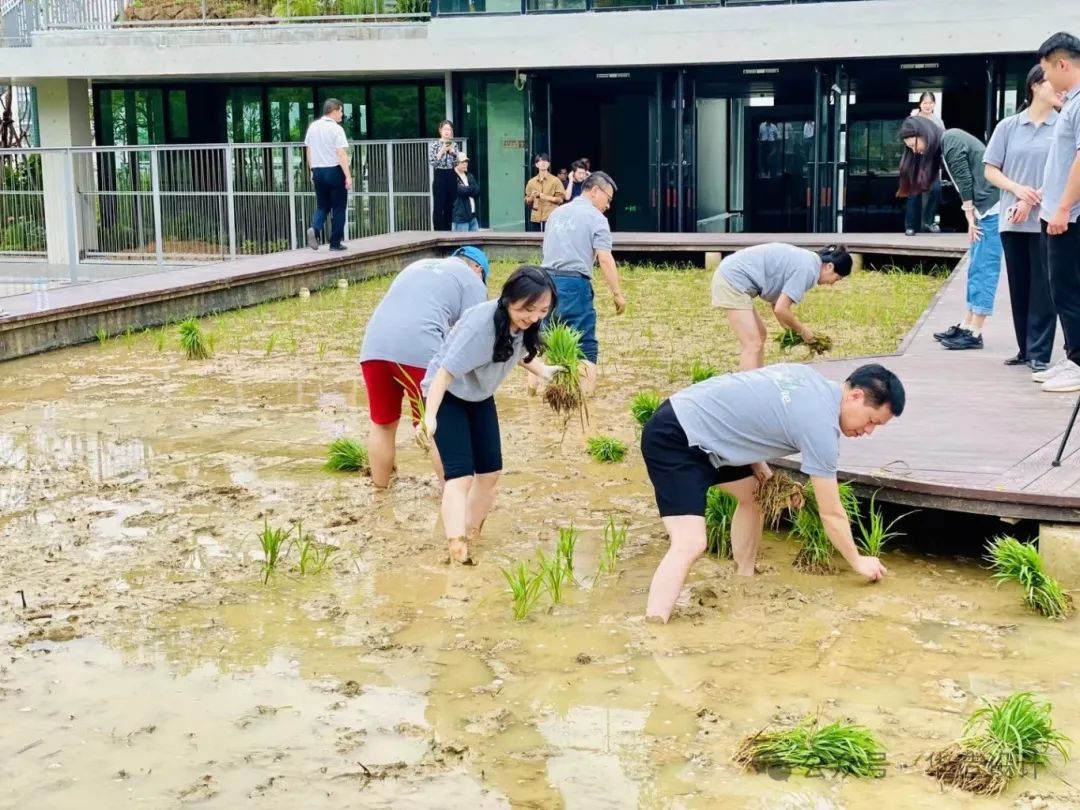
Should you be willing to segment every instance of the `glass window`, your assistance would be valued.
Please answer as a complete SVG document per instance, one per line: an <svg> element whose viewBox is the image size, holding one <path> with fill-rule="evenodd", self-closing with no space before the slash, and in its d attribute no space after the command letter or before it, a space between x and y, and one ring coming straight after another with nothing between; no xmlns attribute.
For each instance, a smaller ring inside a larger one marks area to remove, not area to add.
<svg viewBox="0 0 1080 810"><path fill-rule="evenodd" d="M169 141L180 140L185 140L190 137L187 102L187 90L171 90L168 94L169 124Z"/></svg>
<svg viewBox="0 0 1080 810"><path fill-rule="evenodd" d="M424 135L421 129L419 97L419 87L414 85L373 85L371 89L372 121L372 138L382 140L417 138Z"/></svg>
<svg viewBox="0 0 1080 810"><path fill-rule="evenodd" d="M318 89L318 106L313 115L322 116L322 106L327 98L338 98L343 103L343 114L342 125L349 140L360 140L368 137L368 112L366 102L366 88L362 85L355 86L344 86L324 87Z"/></svg>
<svg viewBox="0 0 1080 810"><path fill-rule="evenodd" d="M268 93L268 104L270 123L270 140L274 143L303 141L308 126L314 119L314 93L312 87L287 87L283 88L269 88Z"/></svg>
<svg viewBox="0 0 1080 810"><path fill-rule="evenodd" d="M136 144L157 144L165 142L164 114L164 107L163 92L159 89L134 91L136 111Z"/></svg>
<svg viewBox="0 0 1080 810"><path fill-rule="evenodd" d="M259 143L264 141L262 94L261 88L230 88L226 104L226 126L230 143Z"/></svg>
<svg viewBox="0 0 1080 810"><path fill-rule="evenodd" d="M445 88L443 84L437 85L428 85L424 87L424 97L425 119L423 123L422 132L418 137L427 137L435 135L438 124L446 118L445 99Z"/></svg>

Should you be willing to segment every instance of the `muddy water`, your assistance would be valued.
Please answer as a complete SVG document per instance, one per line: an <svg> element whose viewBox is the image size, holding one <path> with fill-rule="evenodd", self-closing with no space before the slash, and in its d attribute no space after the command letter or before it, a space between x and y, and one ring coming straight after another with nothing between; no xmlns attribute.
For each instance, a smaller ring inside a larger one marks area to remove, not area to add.
<svg viewBox="0 0 1080 810"><path fill-rule="evenodd" d="M871 587L848 575L812 578L791 571L792 543L776 536L765 543L761 577L736 582L726 564L704 559L694 570L675 622L663 628L641 622L648 581L664 546L637 450L622 464L603 468L584 457L579 427L562 438L541 404L512 386L501 401L507 474L474 568L446 567L436 519L438 495L420 452L401 437L400 478L394 491L379 496L361 479L320 470L328 440L362 424L364 401L348 346L316 352L316 337L294 354L224 346L209 364L189 364L155 352L151 338L89 346L6 364L0 375L0 808L204 807L329 808L799 808L1080 807L1080 766L1058 766L992 800L945 792L923 774L925 753L952 740L980 699L1028 688L1053 701L1057 723L1080 736L1080 644L1072 624L1040 621L1025 612L1014 589L992 587L984 571L969 562L890 554L888 581ZM811 712L862 722L883 739L891 760L885 780L787 779L742 775L729 760L740 735ZM553 547L558 527L572 521L582 532L575 563L581 582L561 605L514 624L499 568ZM327 573L302 578L285 570L263 587L255 532L293 518L340 550ZM640 374L628 363L610 365L593 422L633 443L623 391ZM610 514L631 526L617 575L594 580L603 526Z"/></svg>

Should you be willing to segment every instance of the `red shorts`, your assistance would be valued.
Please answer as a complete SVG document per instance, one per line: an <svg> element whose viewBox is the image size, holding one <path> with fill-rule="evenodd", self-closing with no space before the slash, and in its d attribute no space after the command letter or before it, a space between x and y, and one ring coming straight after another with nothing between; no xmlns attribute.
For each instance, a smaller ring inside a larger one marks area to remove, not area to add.
<svg viewBox="0 0 1080 810"><path fill-rule="evenodd" d="M377 425L387 425L398 421L402 414L402 400L406 395L409 399L413 425L417 425L420 420L419 400L422 399L420 384L426 373L426 369L382 360L369 360L361 363L361 370L368 393L369 408L371 420Z"/></svg>

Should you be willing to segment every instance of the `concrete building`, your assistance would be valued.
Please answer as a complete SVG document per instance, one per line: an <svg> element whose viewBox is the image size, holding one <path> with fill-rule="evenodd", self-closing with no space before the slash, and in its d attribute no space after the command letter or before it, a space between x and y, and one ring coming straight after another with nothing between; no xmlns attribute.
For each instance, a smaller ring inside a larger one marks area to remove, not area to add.
<svg viewBox="0 0 1080 810"><path fill-rule="evenodd" d="M922 90L935 90L945 123L984 137L1001 117L1014 112L1035 47L1056 29L1080 31L1080 2L1063 0L1018 4L1013 0L842 0L838 2L727 0L705 4L640 0L447 0L366 1L366 7L350 0L252 0L243 20L210 19L219 3L205 0L143 0L138 9L123 0L4 0L7 47L0 48L0 82L36 86L41 146L298 141L322 99L334 94L347 102L345 125L352 139L427 138L445 116L466 136L483 190L479 207L483 226L508 230L524 228L522 197L532 152L549 151L557 170L582 156L614 175L621 186L610 215L617 230L726 231L902 231L903 213L895 195L899 145L894 134ZM299 22L299 2L321 19ZM46 183L46 196L61 181L56 171Z"/></svg>

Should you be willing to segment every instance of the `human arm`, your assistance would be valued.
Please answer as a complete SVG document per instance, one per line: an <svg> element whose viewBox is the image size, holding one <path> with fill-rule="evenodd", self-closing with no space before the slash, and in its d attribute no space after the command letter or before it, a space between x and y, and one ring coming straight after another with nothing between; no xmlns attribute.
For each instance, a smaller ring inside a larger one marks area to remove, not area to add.
<svg viewBox="0 0 1080 810"><path fill-rule="evenodd" d="M1080 132L1077 133L1077 145L1078 151L1071 167L1065 187L1057 208L1053 213L1047 227L1048 234L1056 236L1065 233L1068 229L1071 209L1080 201Z"/></svg>
<svg viewBox="0 0 1080 810"><path fill-rule="evenodd" d="M461 197L469 197L478 196L480 190L479 185L473 176L466 174L460 174L461 181L458 185L457 190L457 195Z"/></svg>
<svg viewBox="0 0 1080 810"><path fill-rule="evenodd" d="M1033 187L1011 180L1002 170L1006 161L1010 136L1014 130L1016 118L1008 118L997 124L989 141L983 158L984 168L984 175L988 182L1000 189L1008 192L1032 206L1038 206L1041 201L1041 193Z"/></svg>
<svg viewBox="0 0 1080 810"><path fill-rule="evenodd" d="M968 223L968 229L970 241L975 242L982 238L982 232L978 222L974 207L974 178L971 171L968 159L968 149L959 139L946 137L943 142L943 160L954 183L956 190L962 201L962 208Z"/></svg>
<svg viewBox="0 0 1080 810"><path fill-rule="evenodd" d="M560 371L565 371L565 367L547 365L537 356L528 362L522 361L518 364L523 368L545 381L549 381L554 375Z"/></svg>
<svg viewBox="0 0 1080 810"><path fill-rule="evenodd" d="M792 308L796 302L786 293L781 293L773 307L774 316L781 325L797 333L805 342L809 342L813 337L813 332L797 318Z"/></svg>
<svg viewBox="0 0 1080 810"><path fill-rule="evenodd" d="M861 555L852 536L850 521L841 499L836 477L811 476L811 481L821 520L829 540L852 569L872 581L879 581L888 571L878 558Z"/></svg>
<svg viewBox="0 0 1080 810"><path fill-rule="evenodd" d="M617 314L622 314L626 308L626 300L621 290L619 275L616 263L610 249L605 250L599 248L596 252L599 265L604 276L605 281L611 290Z"/></svg>
<svg viewBox="0 0 1080 810"><path fill-rule="evenodd" d="M349 155L347 147L338 147L337 152L338 162L344 174L345 180L345 188L349 191L352 187L352 180Z"/></svg>
<svg viewBox="0 0 1080 810"><path fill-rule="evenodd" d="M987 163L984 166L984 175L991 184L1002 190L1009 192L1030 206L1040 205L1041 200L1041 193L1038 189L1013 181L1004 174L998 166Z"/></svg>
<svg viewBox="0 0 1080 810"><path fill-rule="evenodd" d="M306 156L307 164L309 168L309 181L313 183L312 151L310 146L306 146Z"/></svg>
<svg viewBox="0 0 1080 810"><path fill-rule="evenodd" d="M424 427L428 437L433 437L437 428L437 414L447 390L454 377L442 366L436 373L429 387L424 410Z"/></svg>

